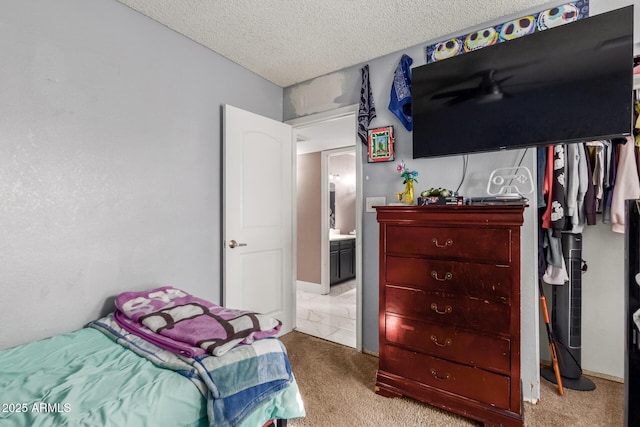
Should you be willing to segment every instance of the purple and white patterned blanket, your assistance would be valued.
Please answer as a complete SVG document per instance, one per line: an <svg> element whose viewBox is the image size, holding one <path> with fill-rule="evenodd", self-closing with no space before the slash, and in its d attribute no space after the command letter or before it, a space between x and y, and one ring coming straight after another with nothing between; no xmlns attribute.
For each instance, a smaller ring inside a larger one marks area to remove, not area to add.
<svg viewBox="0 0 640 427"><path fill-rule="evenodd" d="M146 291L121 293L116 297L114 319L122 328L163 348L189 357L193 357L207 353L219 357L239 344L250 344L255 340L277 335L281 327L281 322L269 316L253 312L226 308L189 294L182 290L170 286L166 286Z"/></svg>

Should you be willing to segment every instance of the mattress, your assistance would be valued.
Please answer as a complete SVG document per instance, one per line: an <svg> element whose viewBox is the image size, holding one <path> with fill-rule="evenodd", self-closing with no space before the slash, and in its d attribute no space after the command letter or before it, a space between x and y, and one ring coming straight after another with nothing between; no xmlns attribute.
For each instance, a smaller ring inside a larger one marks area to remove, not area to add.
<svg viewBox="0 0 640 427"><path fill-rule="evenodd" d="M0 425L27 426L208 426L206 400L190 380L173 371L161 368L114 342L98 330L87 328L74 332L27 344L0 352ZM241 427L261 426L272 418L287 419L305 415L295 379L291 385L261 405L241 422Z"/></svg>

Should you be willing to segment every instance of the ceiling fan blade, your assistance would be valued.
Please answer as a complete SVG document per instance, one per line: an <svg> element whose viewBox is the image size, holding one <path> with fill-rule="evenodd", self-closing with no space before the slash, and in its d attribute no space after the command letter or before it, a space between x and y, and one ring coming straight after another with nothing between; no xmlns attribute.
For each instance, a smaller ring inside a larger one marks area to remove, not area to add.
<svg viewBox="0 0 640 427"><path fill-rule="evenodd" d="M469 101L475 101L479 103L486 103L498 101L504 97L510 98L514 96L510 93L505 93L501 85L514 77L514 75L508 75L499 79L494 78L497 72L495 69L488 69L471 75L465 82L480 79L476 87L453 90L437 93L430 98L433 99L443 99L452 98L447 101L445 105L450 106ZM510 87L507 83L505 86Z"/></svg>
<svg viewBox="0 0 640 427"><path fill-rule="evenodd" d="M472 97L477 93L477 88L469 88L449 91L440 93L432 96L431 99L439 99L455 97Z"/></svg>
<svg viewBox="0 0 640 427"><path fill-rule="evenodd" d="M508 76L499 80L496 80L496 82L499 86L500 85L505 82L509 80L515 76L513 75L509 75L511 76Z"/></svg>
<svg viewBox="0 0 640 427"><path fill-rule="evenodd" d="M465 97L458 96L446 102L445 103L446 106L452 106L464 103L469 102L475 98L472 96L463 96Z"/></svg>

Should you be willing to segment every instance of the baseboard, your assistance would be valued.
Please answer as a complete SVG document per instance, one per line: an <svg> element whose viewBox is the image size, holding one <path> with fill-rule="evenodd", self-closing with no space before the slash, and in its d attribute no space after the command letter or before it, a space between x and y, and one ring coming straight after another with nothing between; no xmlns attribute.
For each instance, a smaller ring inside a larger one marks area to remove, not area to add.
<svg viewBox="0 0 640 427"><path fill-rule="evenodd" d="M583 373L587 376L588 376L609 380L614 382L623 383L624 383L624 379L619 377L614 376L602 373L595 372L583 369Z"/></svg>
<svg viewBox="0 0 640 427"><path fill-rule="evenodd" d="M316 283L297 280L299 281L296 282L297 290L318 294L322 294L322 286L320 283Z"/></svg>
<svg viewBox="0 0 640 427"><path fill-rule="evenodd" d="M362 349L362 353L377 357L379 358L379 354L378 352L374 352L364 349Z"/></svg>
<svg viewBox="0 0 640 427"><path fill-rule="evenodd" d="M587 376L603 379L611 381L620 383L624 383L624 379L619 377L614 376L607 374L591 371L584 369L583 368L582 373ZM551 367L551 361L541 360L540 365L544 367Z"/></svg>

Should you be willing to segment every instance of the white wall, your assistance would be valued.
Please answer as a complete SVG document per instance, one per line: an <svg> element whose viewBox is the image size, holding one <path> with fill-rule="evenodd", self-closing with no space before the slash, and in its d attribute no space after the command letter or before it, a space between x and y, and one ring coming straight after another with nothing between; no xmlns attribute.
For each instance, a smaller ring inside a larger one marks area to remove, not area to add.
<svg viewBox="0 0 640 427"><path fill-rule="evenodd" d="M310 286L320 294L322 288L321 240L322 236L322 204L321 200L322 178L322 155L320 151L312 153L298 154L297 159L297 253L297 280L306 284L300 286Z"/></svg>
<svg viewBox="0 0 640 427"><path fill-rule="evenodd" d="M355 172L355 148L352 154L344 154L332 155L328 157L328 169L330 174L339 175L339 178L335 178L331 181L335 184L335 228L340 230L341 234L347 234L355 229L356 179Z"/></svg>
<svg viewBox="0 0 640 427"><path fill-rule="evenodd" d="M215 301L220 301L220 163L221 105L227 103L278 120L282 120L282 89L113 0L26 0L0 2L0 127L0 349L79 328L110 308L112 298L119 292L170 284Z"/></svg>
<svg viewBox="0 0 640 427"><path fill-rule="evenodd" d="M624 375L625 321L624 298L625 287L624 264L624 235L612 232L609 224L603 224L598 214L598 225L587 227L583 233L583 258L587 263L588 269L582 276L583 303L582 308L582 368L588 371L600 373L622 379Z"/></svg>
<svg viewBox="0 0 640 427"><path fill-rule="evenodd" d="M624 296L625 288L624 265L624 235L612 232L609 224L602 223L602 216L598 213L596 225L586 227L582 235L583 250L582 257L589 269L581 275L582 303L581 342L581 367L589 374L603 375L608 378L622 380L624 376L625 325ZM540 318L541 359L546 363L551 362L545 325ZM553 287L549 285L544 286L551 316Z"/></svg>

